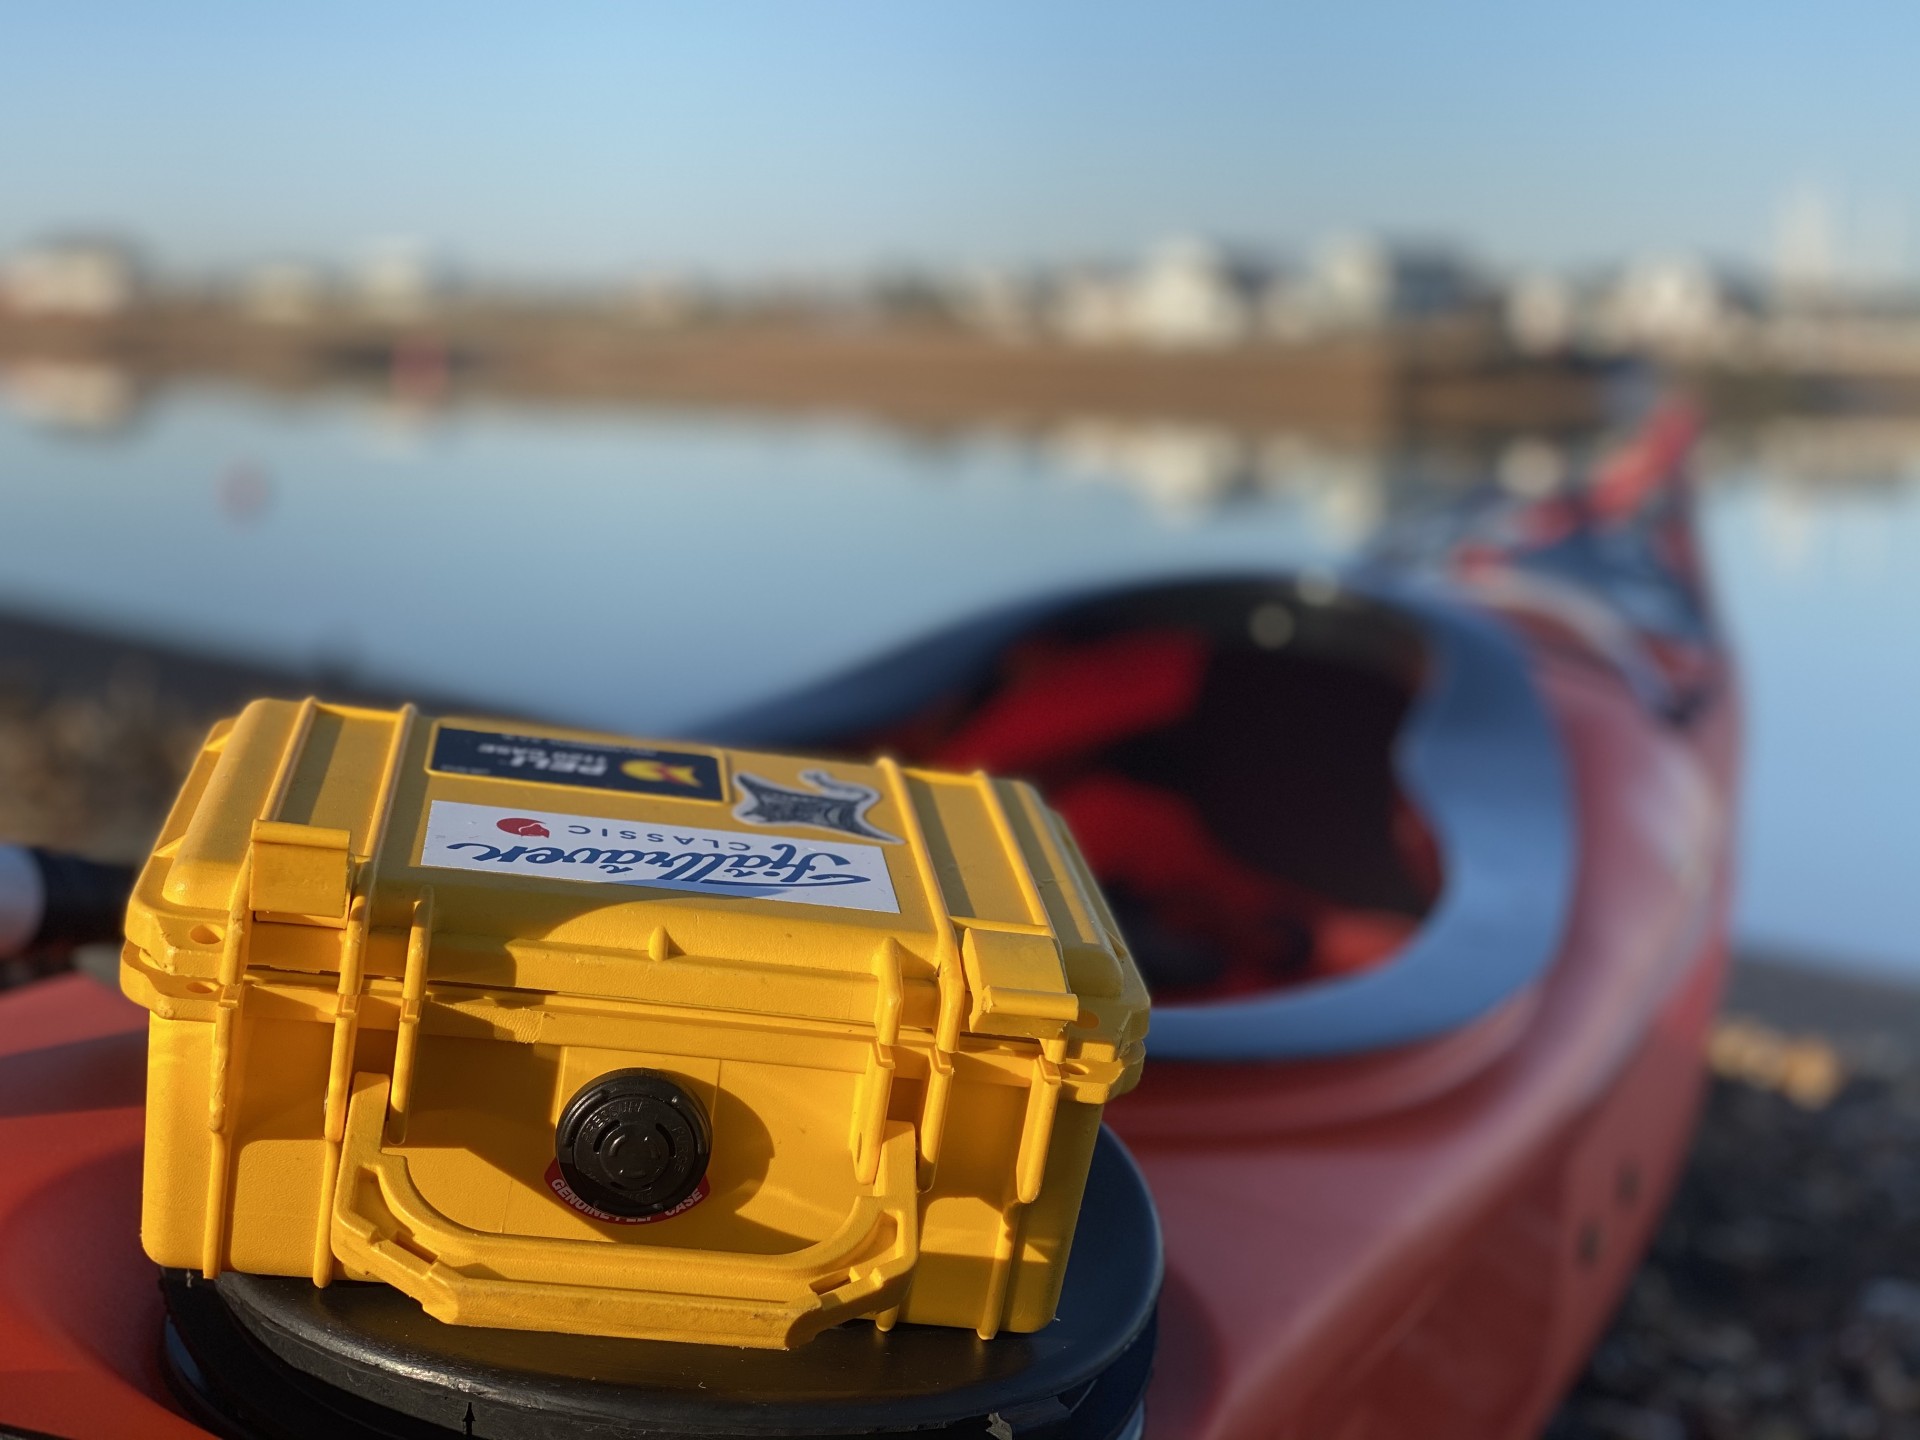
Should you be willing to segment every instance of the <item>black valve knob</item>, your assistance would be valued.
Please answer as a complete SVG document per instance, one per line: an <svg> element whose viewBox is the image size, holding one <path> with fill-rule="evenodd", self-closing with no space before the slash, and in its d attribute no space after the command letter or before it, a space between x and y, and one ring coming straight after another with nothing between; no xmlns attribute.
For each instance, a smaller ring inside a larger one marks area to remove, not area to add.
<svg viewBox="0 0 1920 1440"><path fill-rule="evenodd" d="M633 1219L666 1213L693 1194L706 1172L711 1153L711 1126L704 1108L693 1094L659 1071L637 1068L609 1072L586 1085L568 1102L556 1130L556 1157L564 1179L583 1200L608 1213Z"/></svg>

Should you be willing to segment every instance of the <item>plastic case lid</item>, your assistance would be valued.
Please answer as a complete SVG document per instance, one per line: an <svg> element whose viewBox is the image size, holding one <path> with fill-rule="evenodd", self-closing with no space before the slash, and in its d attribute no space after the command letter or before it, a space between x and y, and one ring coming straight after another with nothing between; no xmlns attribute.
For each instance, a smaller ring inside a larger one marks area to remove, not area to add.
<svg viewBox="0 0 1920 1440"><path fill-rule="evenodd" d="M281 701L258 701L208 742L140 882L129 914L129 941L159 973L228 985L241 969L404 975L419 905L431 906L433 983L623 999L717 1011L931 1031L1039 1043L1066 1062L1074 1096L1097 1104L1131 1086L1142 1060L1148 996L1072 840L1028 785L987 778L670 743L641 742L533 726Z"/></svg>

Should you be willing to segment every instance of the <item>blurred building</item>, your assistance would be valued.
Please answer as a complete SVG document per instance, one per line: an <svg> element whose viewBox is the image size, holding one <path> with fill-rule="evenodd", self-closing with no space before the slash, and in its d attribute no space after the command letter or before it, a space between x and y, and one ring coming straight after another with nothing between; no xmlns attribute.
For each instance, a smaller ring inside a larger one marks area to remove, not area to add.
<svg viewBox="0 0 1920 1440"><path fill-rule="evenodd" d="M1118 344L1129 338L1126 275L1120 267L1088 264L1068 268L1050 276L1040 307L1045 328L1071 343L1091 345Z"/></svg>
<svg viewBox="0 0 1920 1440"><path fill-rule="evenodd" d="M1739 275L1693 254L1645 258L1629 264L1595 300L1591 323L1592 337L1600 347L1614 351L1631 351L1675 359L1700 360L1727 355L1748 341L1763 310L1758 288Z"/></svg>
<svg viewBox="0 0 1920 1440"><path fill-rule="evenodd" d="M354 295L361 309L375 319L396 323L416 321L428 315L450 286L445 265L433 258L421 242L403 239L381 242L368 251L354 274Z"/></svg>
<svg viewBox="0 0 1920 1440"><path fill-rule="evenodd" d="M1373 329L1448 315L1485 301L1492 289L1474 265L1453 249L1438 244L1397 242L1380 236L1362 234L1339 237L1324 244L1303 273L1279 278L1267 291L1262 308L1265 327L1279 338L1297 339L1330 332Z"/></svg>
<svg viewBox="0 0 1920 1440"><path fill-rule="evenodd" d="M114 240L89 238L53 242L14 254L0 270L0 295L7 307L20 314L85 318L103 318L123 313L135 303L140 289L138 264L130 247Z"/></svg>
<svg viewBox="0 0 1920 1440"><path fill-rule="evenodd" d="M1444 245L1402 243L1363 234L1325 244L1305 269L1295 269L1279 256L1196 237L1171 238L1148 251L1137 264L1087 263L1061 268L1033 280L1002 271L978 272L958 284L955 315L974 328L1002 337L1044 333L1084 346L1128 345L1170 349L1219 348L1269 338L1294 340L1351 330L1385 328L1487 306L1495 299L1495 289L1472 262Z"/></svg>
<svg viewBox="0 0 1920 1440"><path fill-rule="evenodd" d="M1584 340L1589 299L1571 277L1551 272L1540 271L1521 274L1508 285L1501 309L1508 339L1522 352L1531 355L1546 355L1575 348Z"/></svg>
<svg viewBox="0 0 1920 1440"><path fill-rule="evenodd" d="M717 309L716 299L707 286L690 276L666 272L646 273L629 284L623 296L625 314L641 327L651 329L676 329L696 322Z"/></svg>
<svg viewBox="0 0 1920 1440"><path fill-rule="evenodd" d="M328 298L329 287L323 273L315 266L298 262L282 261L259 265L245 275L240 288L240 306L243 314L253 320L269 324L293 325L309 323L318 317Z"/></svg>
<svg viewBox="0 0 1920 1440"><path fill-rule="evenodd" d="M1260 296L1272 282L1276 267L1269 261L1201 239L1184 238L1166 242L1152 251L1141 266L1127 277L1123 302L1129 337L1141 343L1170 348L1201 348L1228 345L1244 340L1253 332Z"/></svg>
<svg viewBox="0 0 1920 1440"><path fill-rule="evenodd" d="M868 318L884 324L948 325L956 318L955 287L951 279L926 269L898 265L885 268L852 293L841 293L833 297L832 309L851 317Z"/></svg>
<svg viewBox="0 0 1920 1440"><path fill-rule="evenodd" d="M1076 344L1128 344L1171 349L1220 347L1244 341L1256 333L1260 297L1271 283L1277 266L1262 257L1199 238L1179 238L1159 244L1136 266L1086 265L1056 273L1045 287L1045 298L1037 304L1046 329Z"/></svg>
<svg viewBox="0 0 1920 1440"><path fill-rule="evenodd" d="M951 299L953 313L960 323L996 339L1020 342L1034 337L1042 322L1042 287L1036 279L1002 266L975 267L961 274L953 283Z"/></svg>

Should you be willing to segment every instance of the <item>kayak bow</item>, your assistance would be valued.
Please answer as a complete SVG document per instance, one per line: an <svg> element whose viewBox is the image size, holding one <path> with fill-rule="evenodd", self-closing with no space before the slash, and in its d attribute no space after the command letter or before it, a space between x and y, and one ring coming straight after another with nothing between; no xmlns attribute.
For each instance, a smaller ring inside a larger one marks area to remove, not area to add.
<svg viewBox="0 0 1920 1440"><path fill-rule="evenodd" d="M1053 1408L981 1405L978 1433L1024 1437L1139 1433L1134 1400L1158 1328L1145 1434L1174 1440L1522 1437L1536 1433L1583 1360L1644 1249L1685 1152L1700 1090L1703 1046L1724 973L1738 719L1731 664L1707 603L1686 478L1691 419L1673 410L1546 501L1485 494L1402 528L1343 576L1238 575L1064 594L1002 610L711 727L722 740L893 753L931 766L988 767L1032 779L1072 824L1156 993L1145 1081L1107 1113L1145 1177L1164 1237L1166 1282L1151 1320L1160 1241L1147 1210L1114 1221L1137 1284L1061 1314L1106 1315L1099 1368L1056 1350ZM203 1436L162 1379L162 1300L137 1240L145 1015L89 980L68 975L0 997L0 1423L55 1435ZM390 1386L400 1351L360 1350L260 1384L352 1386L354 1368L408 1422L360 1420L382 1434L492 1433L484 1398L438 1422ZM822 1433L788 1375L736 1433ZM176 1275L171 1303L220 1327L255 1302ZM0 933L36 928L30 873L0 863ZM233 1339L229 1390L275 1324L293 1334L309 1323L285 1307ZM1132 1164L1108 1141L1095 1170L1120 1197ZM206 1399L222 1382L175 1357L174 1383ZM478 1398L491 1380L444 1358L448 1384Z"/></svg>

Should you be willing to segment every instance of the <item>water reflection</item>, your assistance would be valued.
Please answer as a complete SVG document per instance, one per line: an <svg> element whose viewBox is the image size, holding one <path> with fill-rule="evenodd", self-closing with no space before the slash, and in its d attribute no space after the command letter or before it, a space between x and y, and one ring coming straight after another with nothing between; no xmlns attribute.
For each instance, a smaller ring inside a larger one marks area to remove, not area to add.
<svg viewBox="0 0 1920 1440"><path fill-rule="evenodd" d="M1532 435L1447 446L1345 442L1295 431L1244 432L1218 426L1085 420L1060 427L1039 439L1038 449L1064 480L1111 484L1133 493L1171 528L1191 526L1223 510L1281 506L1294 508L1330 550L1356 552L1395 514L1494 480L1530 497L1550 493L1571 471L1565 445Z"/></svg>
<svg viewBox="0 0 1920 1440"><path fill-rule="evenodd" d="M1779 417L1745 431L1717 436L1712 456L1718 468L1786 486L1840 486L1850 488L1905 484L1920 479L1920 417L1882 416L1804 418Z"/></svg>
<svg viewBox="0 0 1920 1440"><path fill-rule="evenodd" d="M134 417L141 401L142 389L131 371L108 363L84 360L33 359L16 361L0 368L0 401L17 418L28 423L76 433L110 433L124 428Z"/></svg>

